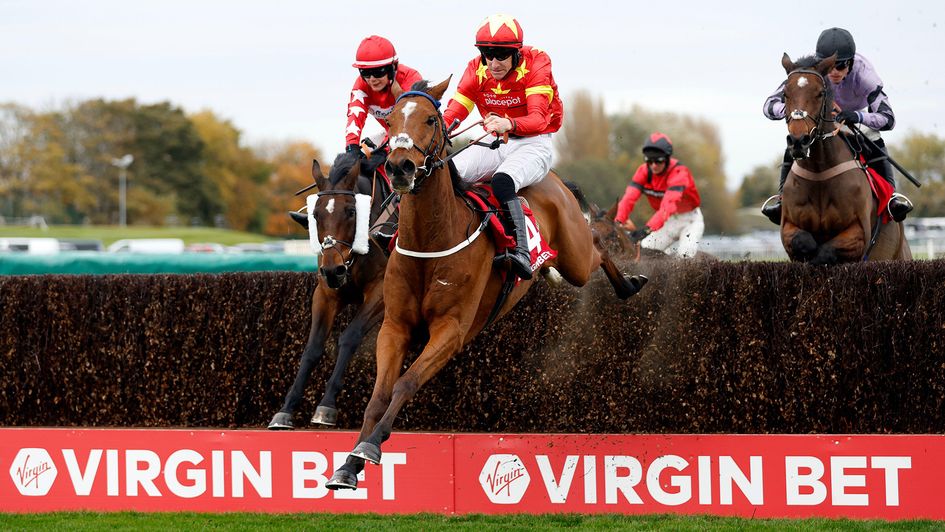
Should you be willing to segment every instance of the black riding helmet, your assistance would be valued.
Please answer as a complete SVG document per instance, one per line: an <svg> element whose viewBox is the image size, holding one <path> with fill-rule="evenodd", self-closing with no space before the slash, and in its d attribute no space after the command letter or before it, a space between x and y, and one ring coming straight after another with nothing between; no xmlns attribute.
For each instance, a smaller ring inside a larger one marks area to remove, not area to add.
<svg viewBox="0 0 945 532"><path fill-rule="evenodd" d="M661 155L668 157L672 155L673 151L673 147L671 141L667 135L657 132L650 134L644 143L642 149L645 156L650 157L657 157Z"/></svg>
<svg viewBox="0 0 945 532"><path fill-rule="evenodd" d="M824 30L819 37L816 46L816 59L823 60L835 54L837 55L836 60L837 64L853 59L856 52L856 46L853 38L850 32L841 28L834 27Z"/></svg>

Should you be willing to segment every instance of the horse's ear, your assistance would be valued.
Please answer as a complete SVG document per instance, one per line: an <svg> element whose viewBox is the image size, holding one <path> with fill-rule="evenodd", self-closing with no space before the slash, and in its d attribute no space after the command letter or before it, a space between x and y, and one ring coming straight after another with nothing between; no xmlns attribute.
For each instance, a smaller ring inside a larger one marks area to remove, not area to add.
<svg viewBox="0 0 945 532"><path fill-rule="evenodd" d="M787 53L785 52L782 57L781 63L787 74L789 74L795 70L795 65Z"/></svg>
<svg viewBox="0 0 945 532"><path fill-rule="evenodd" d="M452 75L450 75L447 79L432 88L427 92L432 96L437 100L440 100L448 87L450 83Z"/></svg>
<svg viewBox="0 0 945 532"><path fill-rule="evenodd" d="M400 84L395 80L391 86L391 93L395 100L400 97L400 95L404 92Z"/></svg>
<svg viewBox="0 0 945 532"><path fill-rule="evenodd" d="M605 215L609 221L613 221L616 217L617 211L618 209L619 199L618 202L615 202L612 207L609 208Z"/></svg>
<svg viewBox="0 0 945 532"><path fill-rule="evenodd" d="M313 159L312 170L312 176L319 190L325 190L329 187L326 187L327 181L322 171L319 163L317 159Z"/></svg>
<svg viewBox="0 0 945 532"><path fill-rule="evenodd" d="M830 71L836 63L837 55L835 52L834 54L826 58L817 64L815 68L820 74L826 76Z"/></svg>

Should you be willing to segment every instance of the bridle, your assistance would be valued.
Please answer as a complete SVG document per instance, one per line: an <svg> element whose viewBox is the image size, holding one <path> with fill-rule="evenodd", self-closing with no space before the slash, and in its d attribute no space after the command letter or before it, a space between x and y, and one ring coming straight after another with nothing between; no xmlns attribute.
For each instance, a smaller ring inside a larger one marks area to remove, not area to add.
<svg viewBox="0 0 945 532"><path fill-rule="evenodd" d="M344 270L343 274L345 279L350 277L352 265L358 256L366 254L369 250L356 249L356 243L338 239L332 235L326 235L323 239L319 239L318 230L314 220L314 207L320 197L343 196L349 196L354 198L358 203L360 195L368 198L367 203L369 210L373 204L373 197L354 191L337 189L321 191L314 195L316 199L309 208L310 226L315 234L315 238L320 248L316 253L324 253L327 249L339 254ZM355 239L358 235L357 218L360 214L356 214ZM356 211L361 207L356 203ZM346 254L343 248L347 248ZM366 215L370 217L370 212Z"/></svg>
<svg viewBox="0 0 945 532"><path fill-rule="evenodd" d="M791 77L796 74L811 74L821 81L821 86L820 97L822 102L818 116L813 117L805 110L799 109L795 109L785 115L785 119L788 124L796 120L810 120L813 124L808 134L808 141L802 143L802 147L805 153L809 153L811 146L816 142L836 135L837 131L834 129L827 133L823 132L824 123L834 123L835 121L828 108L828 93L826 80L822 74L815 70L804 68L800 68L789 73L785 86L790 81Z"/></svg>

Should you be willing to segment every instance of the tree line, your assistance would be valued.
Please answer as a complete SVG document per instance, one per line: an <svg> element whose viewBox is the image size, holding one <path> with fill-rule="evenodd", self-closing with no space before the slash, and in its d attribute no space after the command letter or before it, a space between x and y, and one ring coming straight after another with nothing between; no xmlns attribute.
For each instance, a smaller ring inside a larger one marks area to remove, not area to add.
<svg viewBox="0 0 945 532"><path fill-rule="evenodd" d="M93 99L64 105L59 110L37 111L15 104L0 104L0 217L13 218L41 215L51 224L117 224L119 213L119 170L112 162L126 154L134 155L134 162L128 169L127 218L130 225L198 225L223 227L278 236L296 232L284 213L303 204L293 193L311 182L310 168L313 157L325 165L332 163L307 141L247 146L239 128L208 110L190 114L169 102L145 104L132 99L116 100ZM649 111L636 105L630 111L607 115L602 100L583 90L568 98L564 129L556 136L559 174L579 184L590 199L605 209L621 198L633 172L642 161L641 148L648 133L661 130L673 139L676 157L691 169L702 197L708 234L739 232L738 207L757 210L766 197L776 193L781 156L774 147L770 164L760 165L746 175L737 191L727 191L723 164L724 158L718 126L704 119L675 113ZM899 176L900 190L910 195L916 206L916 216L945 216L945 138L912 131L890 148L893 156L924 184L919 192ZM639 225L653 213L646 202L639 202L633 218Z"/></svg>

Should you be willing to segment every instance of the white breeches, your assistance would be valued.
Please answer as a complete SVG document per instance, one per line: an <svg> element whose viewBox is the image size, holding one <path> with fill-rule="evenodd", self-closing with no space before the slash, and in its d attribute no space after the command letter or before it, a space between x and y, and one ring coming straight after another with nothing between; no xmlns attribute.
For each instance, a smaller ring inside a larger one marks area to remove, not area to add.
<svg viewBox="0 0 945 532"><path fill-rule="evenodd" d="M666 252L672 246L678 242L674 253L683 258L691 258L695 256L698 250L698 243L704 232L704 221L700 207L691 211L672 215L659 230L652 233L641 241L641 246L647 248ZM669 250L670 254L674 250Z"/></svg>
<svg viewBox="0 0 945 532"><path fill-rule="evenodd" d="M504 173L510 176L515 183L516 191L542 180L550 171L552 159L552 145L551 134L543 134L535 136L522 138L510 138L507 143L494 150L481 146L473 146L460 153L453 160L462 179L467 182L474 182L492 177L496 173Z"/></svg>

